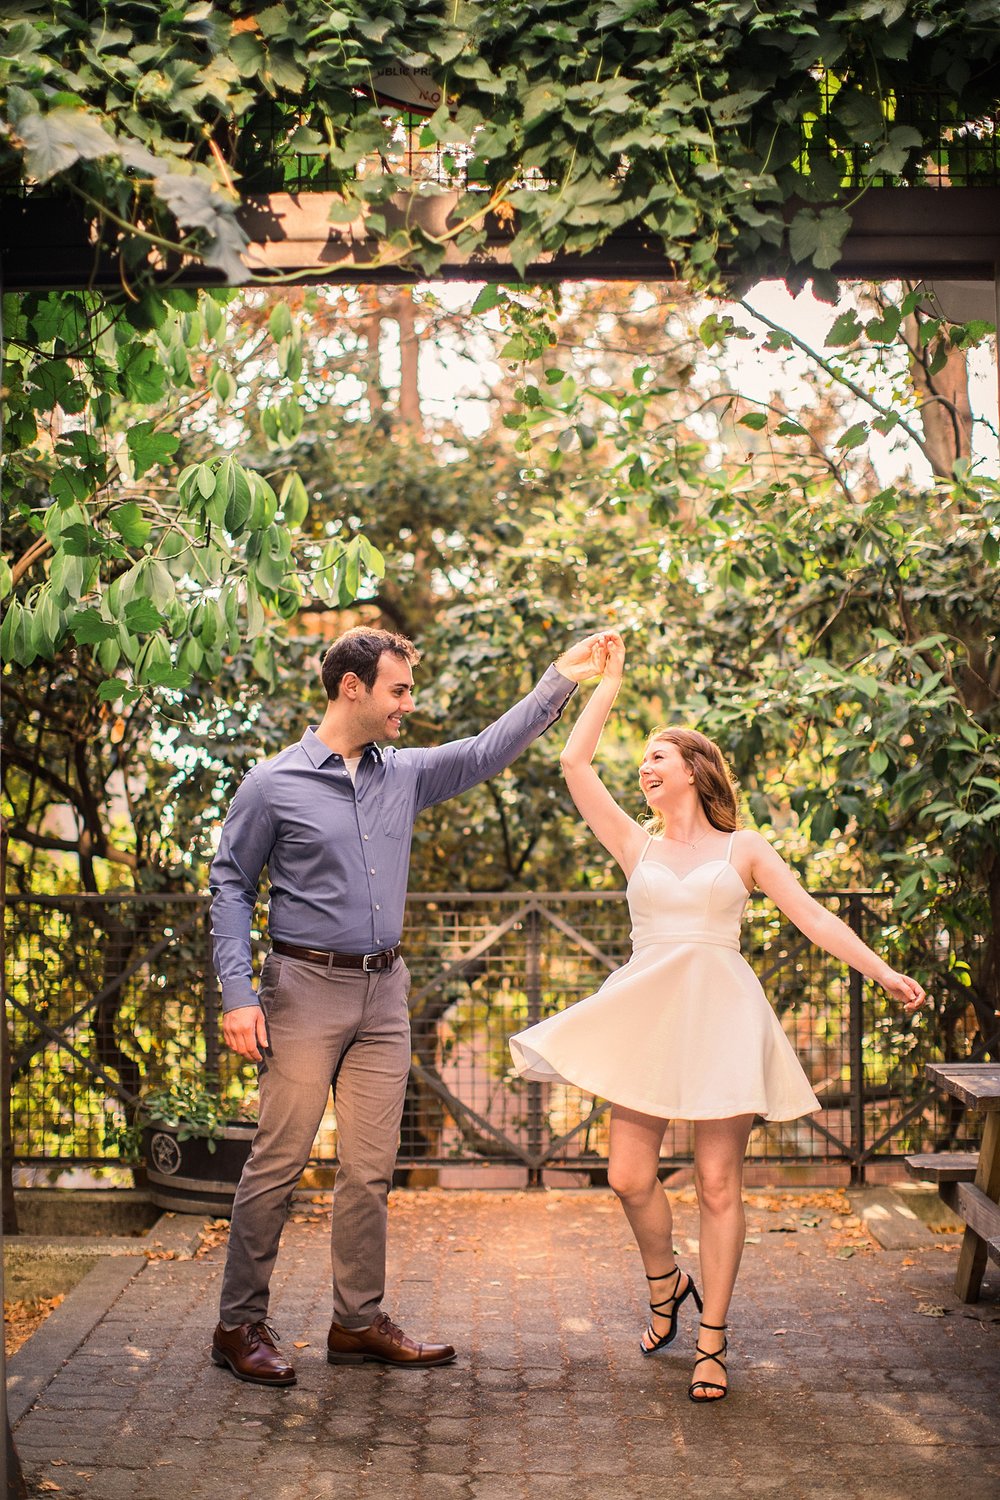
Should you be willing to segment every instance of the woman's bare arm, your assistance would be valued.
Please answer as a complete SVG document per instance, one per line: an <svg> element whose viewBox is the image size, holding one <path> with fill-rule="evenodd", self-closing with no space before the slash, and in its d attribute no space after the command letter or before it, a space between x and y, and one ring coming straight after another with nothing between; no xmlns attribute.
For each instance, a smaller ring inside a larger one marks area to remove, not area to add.
<svg viewBox="0 0 1000 1500"><path fill-rule="evenodd" d="M751 841L751 875L756 884L807 938L877 983L910 1013L924 1004L925 992L917 981L894 970L882 959L843 921L815 900L802 886L794 872L766 840L757 833L748 832L738 836L745 842Z"/></svg>
<svg viewBox="0 0 1000 1500"><path fill-rule="evenodd" d="M619 691L624 663L624 646L619 636L609 632L604 639L605 657L603 675L580 714L560 757L561 767L575 805L597 838L622 867L626 874L630 874L647 836L640 825L621 808L602 783L592 764L607 719Z"/></svg>

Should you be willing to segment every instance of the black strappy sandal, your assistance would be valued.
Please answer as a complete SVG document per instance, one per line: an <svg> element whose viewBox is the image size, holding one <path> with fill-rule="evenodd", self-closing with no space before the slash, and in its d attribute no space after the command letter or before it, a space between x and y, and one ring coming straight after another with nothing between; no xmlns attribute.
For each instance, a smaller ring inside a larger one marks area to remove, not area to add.
<svg viewBox="0 0 1000 1500"><path fill-rule="evenodd" d="M694 1380L689 1386L688 1391L689 1399L698 1404L710 1404L723 1399L728 1395L728 1386L716 1381L702 1380ZM724 1338L722 1348L716 1353L710 1353L703 1350L699 1343L696 1344L696 1352L700 1357L696 1359L694 1369L703 1362L715 1361L729 1377L724 1357L728 1349L728 1339ZM709 1325L702 1323L700 1327L714 1331L725 1331L728 1325ZM701 1390L722 1392L719 1396L699 1396L694 1393Z"/></svg>
<svg viewBox="0 0 1000 1500"><path fill-rule="evenodd" d="M666 1333L661 1336L656 1335L651 1322L647 1325L646 1334L653 1341L649 1346L640 1338L640 1350L645 1355L653 1355L671 1343L676 1335L679 1309L688 1296L692 1295L699 1311L702 1312L702 1301L692 1278L688 1276L688 1284L683 1293L678 1296L676 1291L683 1273L679 1266L675 1266L674 1270L661 1276L646 1276L647 1281L676 1279L674 1295L657 1304L649 1303L650 1311L665 1317L670 1316L670 1326Z"/></svg>

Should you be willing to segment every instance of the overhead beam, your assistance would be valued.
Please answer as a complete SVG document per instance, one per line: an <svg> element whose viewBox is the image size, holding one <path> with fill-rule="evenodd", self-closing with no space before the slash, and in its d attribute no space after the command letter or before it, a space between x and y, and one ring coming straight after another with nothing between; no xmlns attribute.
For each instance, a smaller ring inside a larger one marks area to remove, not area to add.
<svg viewBox="0 0 1000 1500"><path fill-rule="evenodd" d="M993 281L1000 271L1000 188L914 188L871 188L850 206L851 227L832 273L846 279L939 279ZM255 279L290 278L304 282L394 283L427 279L385 258L385 246L365 236L363 224L334 225L327 216L336 196L328 193L277 194L244 200L239 217L252 241L246 260ZM0 199L0 270L5 291L120 287L123 273L118 257L89 241L86 221L70 200ZM510 258L511 226L489 218L486 245L469 258L447 243L443 261L432 279L464 281L638 280L663 282L676 279L676 271L653 233L629 225L613 233L599 248L585 253L542 255L519 275ZM445 237L458 195L444 194L436 197L398 200L386 210L387 230L416 222L433 235ZM219 277L198 263L170 266L162 278L176 285L219 285ZM776 254L760 275L782 275L788 259ZM789 204L789 218L801 205Z"/></svg>

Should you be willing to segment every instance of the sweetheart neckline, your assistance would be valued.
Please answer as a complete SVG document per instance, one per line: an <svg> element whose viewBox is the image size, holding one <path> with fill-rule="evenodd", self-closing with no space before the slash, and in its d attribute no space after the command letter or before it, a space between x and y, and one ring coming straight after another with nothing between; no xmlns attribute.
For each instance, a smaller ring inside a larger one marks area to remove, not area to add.
<svg viewBox="0 0 1000 1500"><path fill-rule="evenodd" d="M747 888L741 876L728 857L703 861L695 866L684 875L680 875L663 861L639 859L627 881L626 890L641 867L651 867L664 869L680 884L684 884L693 875L703 869L716 865L720 865L732 869L745 893L748 898L752 895L752 891Z"/></svg>

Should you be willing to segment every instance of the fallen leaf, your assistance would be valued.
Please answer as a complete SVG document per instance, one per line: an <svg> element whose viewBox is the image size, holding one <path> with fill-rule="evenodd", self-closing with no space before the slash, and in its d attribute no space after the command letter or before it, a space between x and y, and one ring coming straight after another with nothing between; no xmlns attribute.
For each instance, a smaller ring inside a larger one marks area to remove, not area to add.
<svg viewBox="0 0 1000 1500"><path fill-rule="evenodd" d="M48 1315L63 1302L65 1293L48 1298L5 1300L3 1304L4 1330L6 1353L8 1358L27 1341Z"/></svg>
<svg viewBox="0 0 1000 1500"><path fill-rule="evenodd" d="M310 1347L309 1341L293 1341L293 1347L299 1349L303 1348Z"/></svg>
<svg viewBox="0 0 1000 1500"><path fill-rule="evenodd" d="M917 1263L912 1259L908 1258L902 1260L901 1265L902 1267L906 1268L914 1266Z"/></svg>
<svg viewBox="0 0 1000 1500"><path fill-rule="evenodd" d="M785 1336L787 1333L787 1329L782 1328L777 1330L773 1330L773 1336Z"/></svg>
<svg viewBox="0 0 1000 1500"><path fill-rule="evenodd" d="M918 1304L916 1310L918 1314L929 1317L940 1318L946 1316L946 1309L942 1306L929 1303L923 1302Z"/></svg>
<svg viewBox="0 0 1000 1500"><path fill-rule="evenodd" d="M855 1255L857 1246L843 1246L836 1252L837 1258L847 1259Z"/></svg>
<svg viewBox="0 0 1000 1500"><path fill-rule="evenodd" d="M38 1483L38 1488L43 1491L50 1492L61 1492L61 1486L51 1480L43 1480Z"/></svg>

